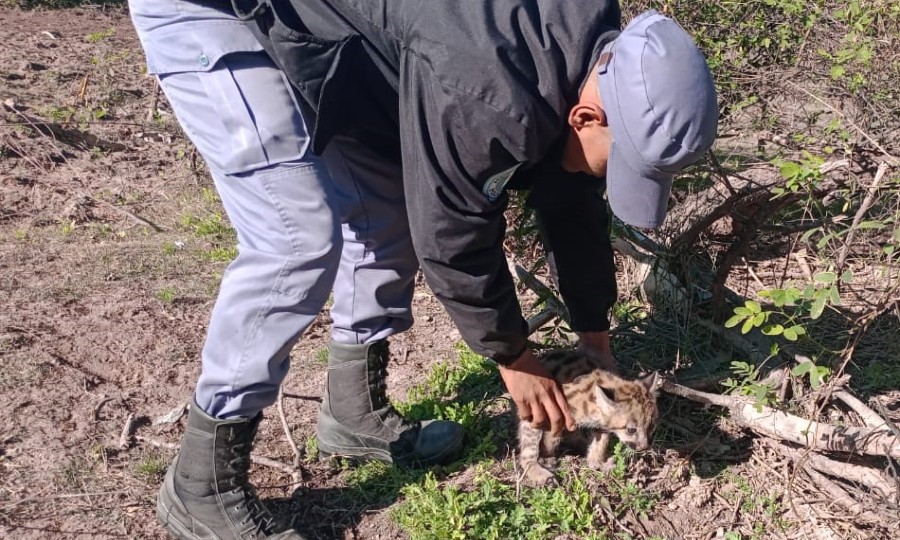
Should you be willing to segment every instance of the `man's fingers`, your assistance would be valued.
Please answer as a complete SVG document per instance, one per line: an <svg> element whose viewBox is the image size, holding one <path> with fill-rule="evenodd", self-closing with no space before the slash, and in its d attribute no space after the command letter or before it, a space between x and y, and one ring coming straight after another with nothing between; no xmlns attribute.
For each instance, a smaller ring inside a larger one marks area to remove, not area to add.
<svg viewBox="0 0 900 540"><path fill-rule="evenodd" d="M560 435L566 426L566 418L555 401L553 395L547 396L548 398L546 402L546 410L550 423L550 431L555 436Z"/></svg>
<svg viewBox="0 0 900 540"><path fill-rule="evenodd" d="M532 414L531 425L536 429L543 430L547 430L547 414L540 402L538 402L533 404L531 410Z"/></svg>
<svg viewBox="0 0 900 540"><path fill-rule="evenodd" d="M559 388L555 388L554 395L556 402L562 413L565 424L565 428L570 431L574 431L576 427L575 422L569 410L568 404L564 394Z"/></svg>

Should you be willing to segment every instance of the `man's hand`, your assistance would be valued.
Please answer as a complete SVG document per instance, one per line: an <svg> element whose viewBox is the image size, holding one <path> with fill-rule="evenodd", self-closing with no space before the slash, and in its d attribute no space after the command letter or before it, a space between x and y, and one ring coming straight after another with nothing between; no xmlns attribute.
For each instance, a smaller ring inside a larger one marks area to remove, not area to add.
<svg viewBox="0 0 900 540"><path fill-rule="evenodd" d="M541 365L531 350L527 349L518 359L508 366L499 366L500 374L518 409L520 418L524 421L530 422L533 428L544 430L549 429L555 435L562 433L563 429L575 430L575 423L570 414L565 397L560 387L545 368Z"/></svg>
<svg viewBox="0 0 900 540"><path fill-rule="evenodd" d="M615 359L612 353L608 331L596 332L592 331L590 332L578 332L579 340L578 350L593 357L599 363L600 367L614 373L618 373Z"/></svg>

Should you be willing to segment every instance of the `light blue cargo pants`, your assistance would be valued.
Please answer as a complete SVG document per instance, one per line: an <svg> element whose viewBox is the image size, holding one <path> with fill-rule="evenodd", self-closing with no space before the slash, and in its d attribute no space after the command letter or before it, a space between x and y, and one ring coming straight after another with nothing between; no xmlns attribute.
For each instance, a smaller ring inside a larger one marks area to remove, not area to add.
<svg viewBox="0 0 900 540"><path fill-rule="evenodd" d="M334 291L332 339L343 344L365 344L408 329L413 324L410 307L417 264L410 238L399 169L348 138L335 138L320 158L308 152L309 139L302 111L283 74L274 65L244 25L230 14L195 3L178 0L129 0L132 18L146 53L150 73L157 76L179 122L206 161L230 221L238 233L238 256L225 271L202 353L202 370L194 396L199 406L217 418L251 417L274 401L289 366L288 353Z"/></svg>

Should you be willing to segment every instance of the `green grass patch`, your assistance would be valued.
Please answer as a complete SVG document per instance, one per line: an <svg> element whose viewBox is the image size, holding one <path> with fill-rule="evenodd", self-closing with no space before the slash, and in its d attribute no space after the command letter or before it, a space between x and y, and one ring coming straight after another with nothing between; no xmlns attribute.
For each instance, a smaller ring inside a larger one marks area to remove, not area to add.
<svg viewBox="0 0 900 540"><path fill-rule="evenodd" d="M165 287L157 291L156 296L160 301L167 303L172 303L176 297L178 292L176 288L169 286L170 287Z"/></svg>
<svg viewBox="0 0 900 540"><path fill-rule="evenodd" d="M467 465L484 459L496 452L496 440L505 435L496 432L489 410L495 402L493 398L501 392L502 385L496 365L461 344L458 349L458 363L439 362L434 366L424 382L410 389L406 401L395 403L397 410L405 417L411 420L438 419L455 421L466 429L468 450L464 460Z"/></svg>
<svg viewBox="0 0 900 540"><path fill-rule="evenodd" d="M582 460L576 460L577 470L563 465L558 471L560 487L534 488L515 485L512 460L498 456L498 444L515 445L515 435L509 428L509 422L498 422L497 416L509 412L509 402L494 399L503 389L496 365L460 345L458 363L437 363L423 382L410 390L406 401L395 405L401 413L412 419L437 418L458 421L467 431L466 455L459 462L446 468L427 471L404 471L376 463L366 464L347 473L346 480L354 495L368 504L384 504L399 496L403 499L391 508L390 515L406 532L412 540L463 539L542 539L568 535L582 539L604 540L618 538L595 510L598 504L607 509L607 514L621 515L625 513L650 514L658 498L625 478L630 452L620 444L613 451L616 467L608 474L581 468ZM461 467L475 467L475 475L472 481L443 480L444 475ZM602 494L593 486L605 485Z"/></svg>
<svg viewBox="0 0 900 540"><path fill-rule="evenodd" d="M221 213L215 212L202 217L187 213L182 215L179 221L180 228L186 232L190 232L197 236L202 238L229 239L236 239L236 234L232 227L228 224Z"/></svg>
<svg viewBox="0 0 900 540"><path fill-rule="evenodd" d="M169 465L169 459L155 453L151 453L143 456L136 462L132 466L132 472L136 478L150 484L158 484L162 479Z"/></svg>
<svg viewBox="0 0 900 540"><path fill-rule="evenodd" d="M585 482L578 476L564 474L564 487L549 489L517 488L498 479L485 466L480 466L470 490L451 484L441 485L433 474L427 474L422 483L407 486L401 490L406 499L392 511L392 516L406 531L412 540L463 540L473 538L489 540L514 538L532 540L552 538L562 534L571 534L584 539L598 539L612 538L607 531L599 529L594 525L593 498Z"/></svg>
<svg viewBox="0 0 900 540"><path fill-rule="evenodd" d="M212 262L229 262L235 259L238 255L238 251L236 247L214 247L201 253L202 259Z"/></svg>

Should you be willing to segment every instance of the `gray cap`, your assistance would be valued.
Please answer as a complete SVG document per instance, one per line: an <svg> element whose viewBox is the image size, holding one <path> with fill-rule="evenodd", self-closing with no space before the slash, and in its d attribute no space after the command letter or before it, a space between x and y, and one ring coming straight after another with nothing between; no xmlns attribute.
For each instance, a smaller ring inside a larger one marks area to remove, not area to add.
<svg viewBox="0 0 900 540"><path fill-rule="evenodd" d="M605 46L601 54L598 72L600 91L613 139L607 166L607 193L612 210L623 221L636 227L658 227L665 219L668 198L674 174L699 159L713 144L717 133L718 107L714 85L705 59L689 35L673 20L651 10L633 19L617 38Z"/></svg>

